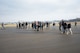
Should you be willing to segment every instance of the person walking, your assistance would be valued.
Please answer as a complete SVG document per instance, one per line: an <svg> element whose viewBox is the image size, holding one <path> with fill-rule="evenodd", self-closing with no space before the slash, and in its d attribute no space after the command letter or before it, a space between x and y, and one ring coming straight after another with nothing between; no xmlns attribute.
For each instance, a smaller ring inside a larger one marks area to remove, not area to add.
<svg viewBox="0 0 80 53"><path fill-rule="evenodd" d="M36 28L38 32L39 30L39 21L36 21Z"/></svg>
<svg viewBox="0 0 80 53"><path fill-rule="evenodd" d="M65 29L65 24L63 20L61 22L61 31L63 32L60 32L64 34L65 32L64 27Z"/></svg>
<svg viewBox="0 0 80 53"><path fill-rule="evenodd" d="M59 29L61 32L61 26L62 24L60 20L59 25Z"/></svg>
<svg viewBox="0 0 80 53"><path fill-rule="evenodd" d="M66 33L67 31L67 23L65 21L64 26L64 32L62 33Z"/></svg>
<svg viewBox="0 0 80 53"><path fill-rule="evenodd" d="M77 26L77 22L75 22L75 26Z"/></svg>
<svg viewBox="0 0 80 53"><path fill-rule="evenodd" d="M2 28L0 29L5 29L4 24L4 23L1 24Z"/></svg>
<svg viewBox="0 0 80 53"><path fill-rule="evenodd" d="M68 31L67 29L67 35L70 33L72 35L71 23L70 22L67 26Z"/></svg>

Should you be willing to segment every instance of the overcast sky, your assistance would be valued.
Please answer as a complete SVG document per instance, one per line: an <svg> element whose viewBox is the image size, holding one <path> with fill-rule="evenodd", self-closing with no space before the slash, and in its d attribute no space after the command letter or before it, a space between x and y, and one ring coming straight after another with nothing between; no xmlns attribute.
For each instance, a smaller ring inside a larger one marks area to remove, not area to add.
<svg viewBox="0 0 80 53"><path fill-rule="evenodd" d="M9 22L24 21L38 21L36 20L43 21L49 21L56 20L67 19L65 20L77 18L79 17L80 19L80 0L0 0L0 22Z"/></svg>

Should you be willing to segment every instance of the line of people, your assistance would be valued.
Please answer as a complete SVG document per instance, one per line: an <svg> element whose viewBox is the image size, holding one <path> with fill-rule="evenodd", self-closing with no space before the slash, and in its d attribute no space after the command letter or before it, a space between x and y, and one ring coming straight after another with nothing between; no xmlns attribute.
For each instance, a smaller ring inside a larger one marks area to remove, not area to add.
<svg viewBox="0 0 80 53"><path fill-rule="evenodd" d="M67 23L62 20L63 21L59 22L59 29L61 32L61 33L69 35L68 34L70 33L72 36L73 32L72 34L71 23L69 23L71 22Z"/></svg>
<svg viewBox="0 0 80 53"><path fill-rule="evenodd" d="M42 30L43 30L43 27L46 27L44 26L49 27L49 22L43 22L39 21L35 21L31 23L31 26L29 27L33 27L31 28L37 31ZM29 23L25 22L18 22L17 24L17 28L20 29L27 29L28 23L30 25Z"/></svg>
<svg viewBox="0 0 80 53"><path fill-rule="evenodd" d="M17 24L17 28L22 29L27 29L27 27L28 23L26 22L21 22L23 23L20 22L18 23Z"/></svg>

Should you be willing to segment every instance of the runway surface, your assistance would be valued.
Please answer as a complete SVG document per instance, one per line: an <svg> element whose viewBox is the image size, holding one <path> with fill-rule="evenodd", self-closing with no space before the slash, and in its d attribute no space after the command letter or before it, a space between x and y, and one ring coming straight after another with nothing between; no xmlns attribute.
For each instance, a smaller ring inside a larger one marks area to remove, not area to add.
<svg viewBox="0 0 80 53"><path fill-rule="evenodd" d="M17 29L13 27L9 27L4 30L1 30L0 28L0 53L80 53L80 26L75 26L77 27L73 26L72 27L73 35L68 35L60 33L60 31L59 31L57 26L54 27L46 28L42 31L38 31L38 32L31 29Z"/></svg>

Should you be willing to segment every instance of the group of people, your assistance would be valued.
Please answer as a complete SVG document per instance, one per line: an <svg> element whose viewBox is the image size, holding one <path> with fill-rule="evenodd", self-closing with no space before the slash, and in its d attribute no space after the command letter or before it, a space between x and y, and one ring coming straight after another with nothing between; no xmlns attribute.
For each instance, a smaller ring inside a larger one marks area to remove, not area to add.
<svg viewBox="0 0 80 53"><path fill-rule="evenodd" d="M73 33L71 27L71 23L70 22L66 22L63 20L59 22L59 29L61 32L61 33L69 35L67 34L70 34L72 35ZM49 27L50 23L48 22L35 21L31 23L30 22L32 29L36 30L34 31L39 31L44 29L45 26L46 28ZM20 29L27 29L27 27L29 23L27 22L18 22L17 24L17 28ZM4 24L4 23L1 24L2 28L0 29L5 29ZM77 24L77 22L75 22L75 27ZM53 26L55 26L55 23L53 23Z"/></svg>
<svg viewBox="0 0 80 53"><path fill-rule="evenodd" d="M32 21L32 29L39 31L39 30L43 30L43 28L46 24L46 27L49 27L49 23L47 21L46 23L38 21L34 21L33 23Z"/></svg>
<svg viewBox="0 0 80 53"><path fill-rule="evenodd" d="M59 22L59 30L62 32L60 33L67 34L68 36L69 32L72 36L73 32L72 34L71 23L70 22L66 22L62 20L62 21Z"/></svg>
<svg viewBox="0 0 80 53"><path fill-rule="evenodd" d="M31 23L25 22L18 22L17 24L17 28L20 29L27 29L28 24L29 25L31 26L29 27L33 27L31 28L37 31L42 30L43 30L44 26L49 27L49 22L43 22L39 21L35 21ZM31 24L32 25L30 25L30 24Z"/></svg>
<svg viewBox="0 0 80 53"><path fill-rule="evenodd" d="M28 29L27 28L28 23L26 22L21 22L17 23L17 28L22 29L26 29L24 28Z"/></svg>

